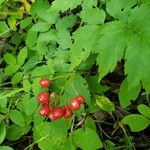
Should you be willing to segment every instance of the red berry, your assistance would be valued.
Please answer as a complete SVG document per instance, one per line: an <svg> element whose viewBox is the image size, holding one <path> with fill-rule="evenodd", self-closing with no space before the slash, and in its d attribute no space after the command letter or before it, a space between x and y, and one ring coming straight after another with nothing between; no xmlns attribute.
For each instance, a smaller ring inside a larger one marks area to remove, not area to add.
<svg viewBox="0 0 150 150"><path fill-rule="evenodd" d="M47 105L43 105L45 106L42 106L39 112L41 116L48 116L50 112L50 107Z"/></svg>
<svg viewBox="0 0 150 150"><path fill-rule="evenodd" d="M42 92L40 93L39 93L37 97L37 101L43 104L46 103L48 103L49 99L49 92Z"/></svg>
<svg viewBox="0 0 150 150"><path fill-rule="evenodd" d="M86 103L85 102L85 98L81 95L79 95L75 97L78 101L80 104Z"/></svg>
<svg viewBox="0 0 150 150"><path fill-rule="evenodd" d="M44 88L48 88L50 86L51 82L48 78L42 78L39 82L42 87Z"/></svg>
<svg viewBox="0 0 150 150"><path fill-rule="evenodd" d="M80 102L79 104L78 99L74 98L70 101L69 106L71 109L72 110L76 110L80 109Z"/></svg>
<svg viewBox="0 0 150 150"><path fill-rule="evenodd" d="M62 109L60 108L57 108L53 109L54 110L50 113L49 118L52 120L58 120L56 119L62 118L62 117L64 113Z"/></svg>
<svg viewBox="0 0 150 150"><path fill-rule="evenodd" d="M66 105L62 107L63 113L64 111L63 117L67 119L72 117L72 111L69 107L69 106Z"/></svg>

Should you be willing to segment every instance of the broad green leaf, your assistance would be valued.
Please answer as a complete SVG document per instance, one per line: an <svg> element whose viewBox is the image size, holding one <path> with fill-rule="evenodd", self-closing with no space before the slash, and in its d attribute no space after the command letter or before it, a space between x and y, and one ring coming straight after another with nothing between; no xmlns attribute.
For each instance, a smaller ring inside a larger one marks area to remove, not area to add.
<svg viewBox="0 0 150 150"><path fill-rule="evenodd" d="M6 53L4 56L4 60L5 60L7 64L11 65L16 64L16 60L15 56L9 53Z"/></svg>
<svg viewBox="0 0 150 150"><path fill-rule="evenodd" d="M2 108L6 108L7 104L7 98L2 98L4 99L0 99L0 107Z"/></svg>
<svg viewBox="0 0 150 150"><path fill-rule="evenodd" d="M83 0L71 0L73 1L67 0L55 0L52 4L52 9L59 11L62 11L63 12L69 9L74 9L75 8L82 3Z"/></svg>
<svg viewBox="0 0 150 150"><path fill-rule="evenodd" d="M32 18L30 17L29 17L25 18L25 19L21 21L20 26L21 29L23 29L29 26L32 22Z"/></svg>
<svg viewBox="0 0 150 150"><path fill-rule="evenodd" d="M10 16L7 21L10 28L15 31L16 29L16 19L14 17Z"/></svg>
<svg viewBox="0 0 150 150"><path fill-rule="evenodd" d="M6 0L0 0L0 4L1 4Z"/></svg>
<svg viewBox="0 0 150 150"><path fill-rule="evenodd" d="M96 126L93 119L91 117L87 117L85 121L85 126L88 128L92 129L96 131Z"/></svg>
<svg viewBox="0 0 150 150"><path fill-rule="evenodd" d="M130 100L131 102L131 100L135 100L138 96L141 89L141 87L140 82L137 86L130 88L128 81L126 79L122 82L119 92L119 97L120 103L123 108L125 108L131 104Z"/></svg>
<svg viewBox="0 0 150 150"><path fill-rule="evenodd" d="M126 42L130 36L130 32L127 30L125 25L118 21L113 21L115 22L110 22L105 24L104 28L102 28L101 34L104 34L98 42L97 49L95 50L98 54L97 61L97 65L99 65L99 80L101 80L107 73L112 72L115 68L117 64L117 61L121 60L121 59L124 55L125 50L126 46ZM128 35L128 36L125 35L129 34Z"/></svg>
<svg viewBox="0 0 150 150"><path fill-rule="evenodd" d="M85 98L86 103L90 104L90 93L88 89L86 80L79 75L77 74L74 75L67 80L69 81L66 81L66 85L64 85L64 93L62 99L63 100L59 103L64 104L65 104L69 102L70 100L71 99L78 95L83 95Z"/></svg>
<svg viewBox="0 0 150 150"><path fill-rule="evenodd" d="M27 61L23 66L23 69L26 71L28 71L34 68L38 63L38 61L39 63L42 57L36 56L37 55L33 56L28 60Z"/></svg>
<svg viewBox="0 0 150 150"><path fill-rule="evenodd" d="M62 144L62 142L67 138L66 134L67 136L67 131L70 127L71 124L70 120L61 119L56 121L49 123L51 122L44 122L35 126L34 133L34 138L35 140L39 140L38 145L41 150L52 150L59 149L59 148Z"/></svg>
<svg viewBox="0 0 150 150"><path fill-rule="evenodd" d="M14 150L14 149L8 146L0 146L0 150Z"/></svg>
<svg viewBox="0 0 150 150"><path fill-rule="evenodd" d="M150 43L148 41L147 37L143 35L137 36L139 35L135 35L132 39L128 44L129 44L129 46L126 52L125 59L126 57L125 70L125 74L128 75L127 78L129 84L129 88L131 88L135 86L142 80L143 85L147 92L149 92L150 85L148 81L149 81L149 77L148 77L150 73L150 70L148 66L149 66L150 62L149 55L150 57L150 50L149 52ZM136 49L136 51L132 52ZM140 56L139 54L140 52Z"/></svg>
<svg viewBox="0 0 150 150"><path fill-rule="evenodd" d="M150 91L150 84L149 80L150 68L149 69L150 59L149 60L150 53L149 49L150 45L150 41L148 40L150 37L150 30L149 25L150 27L150 22L147 20L150 20L150 5L143 4L138 8L134 9L131 11L129 19L128 18L129 23L129 27L132 25L131 29L134 33L135 29L137 31L128 42L128 47L125 54L125 60L126 58L125 67L125 74L128 75L127 78L129 85L130 89L131 88L138 85L140 81L142 81L142 84L148 94ZM136 48L136 52L135 50Z"/></svg>
<svg viewBox="0 0 150 150"><path fill-rule="evenodd" d="M131 8L131 7L136 5L137 4L137 0L111 0L107 2L106 7L107 12L112 16L116 18L117 18L122 14L122 10L127 10Z"/></svg>
<svg viewBox="0 0 150 150"><path fill-rule="evenodd" d="M6 134L6 127L5 123L1 122L0 123L0 145L2 143L5 138Z"/></svg>
<svg viewBox="0 0 150 150"><path fill-rule="evenodd" d="M73 69L81 64L81 62L86 60L92 51L94 51L96 47L97 43L98 39L99 41L100 35L100 27L96 25L87 25L82 27L81 27L73 33L73 36L74 42L71 47L71 54L70 58L71 64L71 69Z"/></svg>
<svg viewBox="0 0 150 150"><path fill-rule="evenodd" d="M12 64L10 65L8 65L4 70L4 72L5 76L9 75L7 76L14 74L16 71L17 73L17 71L19 68L19 66L15 64L14 65Z"/></svg>
<svg viewBox="0 0 150 150"><path fill-rule="evenodd" d="M86 22L88 24L99 24L104 23L105 19L105 13L102 9L96 8L92 8L87 10L82 10L80 14L81 15L79 15L83 22Z"/></svg>
<svg viewBox="0 0 150 150"><path fill-rule="evenodd" d="M72 139L73 138L69 137L65 139L64 140L62 144L61 146L60 144L59 150L76 150L76 146L75 148L73 141L72 143Z"/></svg>
<svg viewBox="0 0 150 150"><path fill-rule="evenodd" d="M51 26L47 23L45 22L39 22L35 24L34 24L31 29L32 31L43 32L44 32L50 29Z"/></svg>
<svg viewBox="0 0 150 150"><path fill-rule="evenodd" d="M29 47L33 47L35 44L37 40L37 32L33 31L30 29L27 34L26 41L26 45Z"/></svg>
<svg viewBox="0 0 150 150"><path fill-rule="evenodd" d="M29 92L31 88L31 84L29 80L23 80L23 87L25 92Z"/></svg>
<svg viewBox="0 0 150 150"><path fill-rule="evenodd" d="M27 47L25 47L21 49L18 55L17 60L19 66L22 66L24 64L25 60L27 57Z"/></svg>
<svg viewBox="0 0 150 150"><path fill-rule="evenodd" d="M9 32L9 28L6 23L5 21L0 21L0 37L7 37Z"/></svg>
<svg viewBox="0 0 150 150"><path fill-rule="evenodd" d="M24 117L20 111L16 110L11 110L10 113L10 119L17 125L21 126L21 127L25 126L25 122Z"/></svg>
<svg viewBox="0 0 150 150"><path fill-rule="evenodd" d="M141 105L137 105L139 106L137 107L139 112L144 116L150 119L150 107L147 106L143 104L139 104Z"/></svg>
<svg viewBox="0 0 150 150"><path fill-rule="evenodd" d="M23 108L24 106L24 111L26 115L30 115L34 113L35 113L36 110L38 106L38 104L36 100L36 97L32 97L32 99L29 94L28 94L24 96L22 102Z"/></svg>
<svg viewBox="0 0 150 150"><path fill-rule="evenodd" d="M22 72L18 72L14 74L12 78L12 84L17 84L18 83L22 80L23 74Z"/></svg>
<svg viewBox="0 0 150 150"><path fill-rule="evenodd" d="M17 124L13 124L9 126L7 130L6 138L12 141L17 141L15 140L21 139L19 138L25 134L30 130L31 126L26 126L22 127L15 125Z"/></svg>
<svg viewBox="0 0 150 150"><path fill-rule="evenodd" d="M68 15L70 16L66 16L58 20L57 24L56 22L56 27L58 30L62 29L66 28L65 29L73 27L77 19L77 16L73 15Z"/></svg>
<svg viewBox="0 0 150 150"><path fill-rule="evenodd" d="M62 49L65 49L70 48L72 43L70 33L65 29L60 29L57 34L57 42Z"/></svg>
<svg viewBox="0 0 150 150"><path fill-rule="evenodd" d="M143 130L149 126L150 122L150 120L143 116L138 114L132 114L130 115L129 115L123 118L122 123L125 124L129 125L130 128L132 132L138 132Z"/></svg>
<svg viewBox="0 0 150 150"><path fill-rule="evenodd" d="M43 42L56 41L56 39L57 35L55 30L50 30L50 31L43 33L39 35L38 42Z"/></svg>
<svg viewBox="0 0 150 150"><path fill-rule="evenodd" d="M94 94L101 94L109 89L109 87L105 85L105 86L100 84L98 81L98 76L89 76L87 79L87 84L88 82L90 92L92 92Z"/></svg>
<svg viewBox="0 0 150 150"><path fill-rule="evenodd" d="M96 132L97 131L92 130L94 129L87 128L83 129L81 128L77 130L73 133L72 137L74 142L76 146L84 150L96 150L102 147L103 146L101 141L99 137Z"/></svg>
<svg viewBox="0 0 150 150"><path fill-rule="evenodd" d="M48 10L42 10L41 12L41 10L38 12L38 16L51 25L56 23L58 19L59 14L58 11L57 11L50 9Z"/></svg>
<svg viewBox="0 0 150 150"><path fill-rule="evenodd" d="M106 97L102 96L98 96L96 99L96 102L100 109L101 109L107 112L111 112L115 110L115 107L113 103Z"/></svg>
<svg viewBox="0 0 150 150"><path fill-rule="evenodd" d="M88 9L86 10L93 8L93 6L96 7L97 5L97 0L84 0L82 4L82 8L84 9Z"/></svg>

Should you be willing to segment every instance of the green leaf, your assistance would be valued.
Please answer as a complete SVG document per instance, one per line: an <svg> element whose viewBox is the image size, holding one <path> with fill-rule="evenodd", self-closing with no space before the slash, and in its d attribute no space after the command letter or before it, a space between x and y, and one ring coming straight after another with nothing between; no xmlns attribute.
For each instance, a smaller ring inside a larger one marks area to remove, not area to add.
<svg viewBox="0 0 150 150"><path fill-rule="evenodd" d="M86 100L85 100L87 104L90 104L90 93L88 89L86 80L79 75L77 74L74 75L67 80L69 81L66 81L66 85L64 85L64 95L63 93L62 101L59 103L64 104L65 104L69 102L70 100L71 99L78 95L82 95L84 96ZM80 87L79 85L80 82Z"/></svg>
<svg viewBox="0 0 150 150"><path fill-rule="evenodd" d="M85 10L81 11L80 15L79 15L81 19L82 17L82 21L87 23L88 24L99 24L104 23L105 19L105 13L102 9L96 8L92 8L88 10Z"/></svg>
<svg viewBox="0 0 150 150"><path fill-rule="evenodd" d="M6 53L4 56L4 60L5 60L7 64L11 65L16 64L16 60L15 56L9 53Z"/></svg>
<svg viewBox="0 0 150 150"><path fill-rule="evenodd" d="M105 86L100 84L98 81L98 76L89 76L87 79L87 80L89 87L90 92L92 92L94 94L102 94L102 93L107 91L109 88L109 87L105 85Z"/></svg>
<svg viewBox="0 0 150 150"><path fill-rule="evenodd" d="M27 48L25 47L21 49L18 55L17 60L19 66L22 66L24 64L25 60L27 57Z"/></svg>
<svg viewBox="0 0 150 150"><path fill-rule="evenodd" d="M73 36L74 42L71 47L71 54L70 58L71 64L71 69L73 69L78 66L79 66L81 62L86 60L90 54L90 52L94 51L96 47L97 43L97 41L98 41L100 37L100 32L99 34L100 29L99 26L95 25L88 25L81 27L73 33Z"/></svg>
<svg viewBox="0 0 150 150"><path fill-rule="evenodd" d="M98 96L96 99L96 102L100 109L101 109L107 112L111 112L115 110L115 107L113 103L106 97L102 96Z"/></svg>
<svg viewBox="0 0 150 150"><path fill-rule="evenodd" d="M138 111L144 116L150 119L150 107L147 106L143 104L139 104L141 105L138 105Z"/></svg>
<svg viewBox="0 0 150 150"><path fill-rule="evenodd" d="M0 145L2 143L5 138L6 134L6 127L4 123L0 122Z"/></svg>
<svg viewBox="0 0 150 150"><path fill-rule="evenodd" d="M89 10L87 9L90 9L94 7L92 6L96 7L97 5L97 0L84 0L82 4L83 11L85 9Z"/></svg>
<svg viewBox="0 0 150 150"><path fill-rule="evenodd" d="M0 0L0 4L1 4L6 0Z"/></svg>
<svg viewBox="0 0 150 150"><path fill-rule="evenodd" d="M7 98L2 98L4 99L0 99L0 107L2 108L6 108L7 104Z"/></svg>
<svg viewBox="0 0 150 150"><path fill-rule="evenodd" d="M123 108L125 108L131 104L130 100L131 101L132 100L136 100L136 99L138 96L141 89L141 87L140 82L137 86L130 88L130 85L126 79L122 82L119 92L119 97L120 103Z"/></svg>
<svg viewBox="0 0 150 150"><path fill-rule="evenodd" d="M14 17L10 16L7 21L10 28L15 31L16 29L16 19Z"/></svg>
<svg viewBox="0 0 150 150"><path fill-rule="evenodd" d="M17 141L15 140L21 139L19 138L25 134L30 130L31 126L26 126L22 127L15 125L17 124L13 124L9 126L7 130L6 138L12 141Z"/></svg>
<svg viewBox="0 0 150 150"><path fill-rule="evenodd" d="M55 0L52 4L52 9L59 11L62 11L63 12L69 9L74 9L75 8L82 3L83 0L72 0L74 1L66 0Z"/></svg>
<svg viewBox="0 0 150 150"><path fill-rule="evenodd" d="M29 80L23 80L23 87L25 92L29 92L31 88L31 82L30 84Z"/></svg>
<svg viewBox="0 0 150 150"><path fill-rule="evenodd" d="M71 28L74 26L74 25L77 19L77 16L73 15L68 15L70 16L66 16L58 20L57 24L56 22L56 27L58 30L62 29L66 28L64 29Z"/></svg>
<svg viewBox="0 0 150 150"><path fill-rule="evenodd" d="M32 22L32 18L30 17L29 17L25 18L25 19L21 21L20 26L21 29L23 29L29 26Z"/></svg>
<svg viewBox="0 0 150 150"><path fill-rule="evenodd" d="M24 117L20 111L16 110L11 110L10 113L10 119L17 125L21 126L21 127L25 126L25 122Z"/></svg>
<svg viewBox="0 0 150 150"><path fill-rule="evenodd" d="M117 61L122 59L121 58L125 55L124 54L126 46L126 42L130 36L130 33L128 33L128 29L127 31L125 25L118 21L113 21L115 22L110 22L105 24L104 28L102 28L101 34L103 34L103 35L99 41L97 47L96 52L98 53L97 62L98 66L99 64L99 80L101 80L107 73L112 72L115 68L117 64ZM125 35L129 34L128 35L128 36Z"/></svg>
<svg viewBox="0 0 150 150"><path fill-rule="evenodd" d="M92 130L94 129L87 128L83 129L81 128L77 130L73 133L73 137L72 137L76 146L84 150L96 150L102 147L102 143L99 137L96 132L97 131Z"/></svg>
<svg viewBox="0 0 150 150"><path fill-rule="evenodd" d="M16 71L17 73L17 71L19 68L19 66L15 64L13 65L9 65L4 69L4 73L6 77L7 76L14 74Z"/></svg>
<svg viewBox="0 0 150 150"><path fill-rule="evenodd" d="M51 30L45 33L40 34L38 40L38 42L43 42L56 41L56 39L57 35L55 30Z"/></svg>
<svg viewBox="0 0 150 150"><path fill-rule="evenodd" d="M88 128L92 129L96 131L96 126L93 119L91 117L87 117L85 121L85 126Z"/></svg>
<svg viewBox="0 0 150 150"><path fill-rule="evenodd" d="M29 47L33 47L35 44L37 40L37 32L33 31L30 29L27 34L26 41L27 46Z"/></svg>
<svg viewBox="0 0 150 150"><path fill-rule="evenodd" d="M59 148L59 150L76 150L76 149L72 141L72 139L73 138L69 137L65 139L64 140L62 144Z"/></svg>
<svg viewBox="0 0 150 150"><path fill-rule="evenodd" d="M150 27L150 22L147 20L150 20L150 6L145 4L146 5L142 4L139 8L134 9L130 14L129 21L129 29L131 26L131 29L135 34L132 37L128 43L128 47L125 54L125 60L126 58L125 67L125 75L128 75L127 78L129 85L130 88L137 86L142 80L142 84L148 94L150 91L150 82L148 82L149 80L150 68L148 67L150 63L150 58L149 60L150 53L149 49L150 45L150 43L148 39L150 38L150 30L149 25ZM134 32L135 30L138 32ZM136 51L133 50L137 49L136 50Z"/></svg>
<svg viewBox="0 0 150 150"><path fill-rule="evenodd" d="M17 84L18 83L22 80L23 74L22 72L18 72L14 74L12 78L12 84Z"/></svg>
<svg viewBox="0 0 150 150"><path fill-rule="evenodd" d="M61 29L58 31L57 38L57 42L62 49L65 49L70 48L72 43L70 33L65 29Z"/></svg>
<svg viewBox="0 0 150 150"><path fill-rule="evenodd" d="M143 116L138 114L132 114L130 115L129 115L123 118L122 123L125 124L129 125L130 128L132 132L138 132L143 130L149 126L150 122L150 120Z"/></svg>
<svg viewBox="0 0 150 150"><path fill-rule="evenodd" d="M14 149L8 146L0 146L0 150L14 150Z"/></svg>
<svg viewBox="0 0 150 150"><path fill-rule="evenodd" d="M26 115L30 115L34 113L35 113L36 110L38 106L38 104L36 100L36 97L32 97L31 99L29 94L28 94L24 96L22 102L23 108L24 106L24 111Z"/></svg>
<svg viewBox="0 0 150 150"><path fill-rule="evenodd" d="M70 120L61 119L56 121L49 123L51 122L44 122L35 126L34 134L34 138L35 140L39 140L39 141L38 144L39 148L42 150L52 150L59 149L59 148L62 144L62 142L66 139L67 131L70 127L71 123ZM41 140L39 139L43 139L44 140Z"/></svg>
<svg viewBox="0 0 150 150"><path fill-rule="evenodd" d="M129 9L137 4L137 0L111 0L107 2L106 7L108 13L112 16L116 18L117 18L122 14L122 10L124 10L124 11Z"/></svg>
<svg viewBox="0 0 150 150"><path fill-rule="evenodd" d="M50 29L51 26L47 23L45 22L39 22L35 24L34 24L31 29L33 31L40 32L44 32Z"/></svg>
<svg viewBox="0 0 150 150"><path fill-rule="evenodd" d="M0 37L7 37L9 32L9 28L6 23L5 21L0 21Z"/></svg>

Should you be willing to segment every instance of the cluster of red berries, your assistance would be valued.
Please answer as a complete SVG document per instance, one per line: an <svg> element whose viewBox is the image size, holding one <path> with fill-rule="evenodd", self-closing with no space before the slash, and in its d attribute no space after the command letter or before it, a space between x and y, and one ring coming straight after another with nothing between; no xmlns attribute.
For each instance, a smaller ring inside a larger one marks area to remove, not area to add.
<svg viewBox="0 0 150 150"><path fill-rule="evenodd" d="M39 114L42 116L46 116L50 118L50 120L56 120L63 117L63 118L67 119L72 117L73 111L80 109L81 104L83 104L85 103L85 99L82 95L78 95L72 99L71 100L68 105L60 106L62 107L57 107L57 106L59 102L57 98L57 94L54 92L51 93L47 92L40 92L37 97L37 101L42 104L42 106L39 111ZM39 82L40 86L44 88L49 88L51 84L51 81L47 78L42 78Z"/></svg>

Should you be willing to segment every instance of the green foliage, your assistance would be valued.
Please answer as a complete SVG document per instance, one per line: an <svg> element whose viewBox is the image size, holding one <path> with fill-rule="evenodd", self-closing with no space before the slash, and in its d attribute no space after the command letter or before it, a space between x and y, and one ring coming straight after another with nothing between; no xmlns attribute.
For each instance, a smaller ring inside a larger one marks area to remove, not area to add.
<svg viewBox="0 0 150 150"><path fill-rule="evenodd" d="M96 99L96 102L100 109L106 111L107 112L111 112L115 110L115 107L113 103L106 97L102 96L98 96Z"/></svg>
<svg viewBox="0 0 150 150"><path fill-rule="evenodd" d="M138 109L141 114L142 115L138 114L132 114L124 117L122 121L123 125L124 124L130 125L129 126L131 129L131 131L136 132L141 131L148 127L150 124L150 115L149 117L150 112L150 108L147 106L142 104L138 106Z"/></svg>
<svg viewBox="0 0 150 150"><path fill-rule="evenodd" d="M150 4L149 0L54 0L50 1L46 0L33 0L29 1L25 0L20 1L18 0L0 0L0 68L0 145L0 150L12 150L11 146L12 142L20 141L25 134L33 134L33 142L26 148L33 149L35 144L42 150L75 150L79 148L85 150L94 150L103 148L107 150L114 149L136 149L132 143L134 136L132 133L141 131L147 128L150 124L150 110L149 105L150 84L149 80L150 74L150 13ZM73 117L67 120L63 119L51 122L46 118L39 116L39 105L36 100L37 94L42 91L55 91L59 100L59 106L69 104L70 100L79 94L85 96L85 104L81 106L80 110L73 112ZM44 77L51 79L51 88L42 89L39 84L39 80ZM133 108L131 111L132 105L138 104L137 108L140 114ZM132 132L131 132L121 124L127 124ZM118 132L123 134L123 137L119 134L119 139L113 138L118 136Z"/></svg>
<svg viewBox="0 0 150 150"><path fill-rule="evenodd" d="M89 128L84 128L86 129L79 129L74 132L73 137L74 142L77 146L78 147L79 147L84 150L91 150L91 149L95 150L102 147L102 143L97 134L95 131Z"/></svg>

